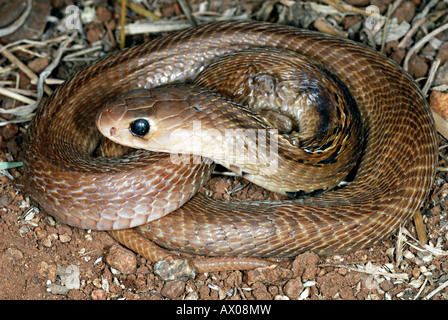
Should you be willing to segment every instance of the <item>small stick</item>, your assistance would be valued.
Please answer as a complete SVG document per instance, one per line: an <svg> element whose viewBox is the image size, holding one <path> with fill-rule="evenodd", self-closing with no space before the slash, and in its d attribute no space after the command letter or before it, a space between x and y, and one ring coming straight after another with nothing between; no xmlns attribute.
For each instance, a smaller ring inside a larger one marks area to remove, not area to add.
<svg viewBox="0 0 448 320"><path fill-rule="evenodd" d="M30 13L32 8L32 0L27 0L27 6L25 10L21 16L12 24L4 29L0 29L0 37L3 37L10 34L15 32L17 30L24 24Z"/></svg>
<svg viewBox="0 0 448 320"><path fill-rule="evenodd" d="M440 59L435 59L435 60L431 66L431 69L430 67L428 78L422 90L423 93L426 97L433 82L441 61Z"/></svg>
<svg viewBox="0 0 448 320"><path fill-rule="evenodd" d="M386 18L383 32L382 37L380 52L384 53L384 49L387 37L389 27L389 23L390 15L392 14L392 10L393 6L389 4Z"/></svg>
<svg viewBox="0 0 448 320"><path fill-rule="evenodd" d="M0 94L22 102L28 104L32 104L36 102L35 100L31 99L20 94L12 91L6 88L2 87L0 87ZM3 110L2 113L5 113Z"/></svg>
<svg viewBox="0 0 448 320"><path fill-rule="evenodd" d="M418 51L430 40L438 34L448 29L448 23L447 23L435 29L424 37L413 46L408 52L405 58L403 65L403 69L408 72L408 63L411 56Z"/></svg>
<svg viewBox="0 0 448 320"><path fill-rule="evenodd" d="M330 5L339 11L344 13L348 12L352 12L360 14L364 16L369 16L370 14L368 13L363 9L358 8L350 5L346 3L341 0L322 0L323 3Z"/></svg>
<svg viewBox="0 0 448 320"><path fill-rule="evenodd" d="M448 139L448 125L447 121L438 114L433 110L430 111L432 111L432 115L434 119L437 131L444 137L447 139Z"/></svg>
<svg viewBox="0 0 448 320"><path fill-rule="evenodd" d="M448 280L446 281L436 289L434 290L424 297L424 299L429 299L431 298L436 294L445 288L448 287Z"/></svg>
<svg viewBox="0 0 448 320"><path fill-rule="evenodd" d="M2 46L1 44L0 46L1 54L10 61L14 64L23 72L33 81L38 81L38 76L30 69L16 57ZM51 95L53 91L46 85L44 85L44 91L49 95Z"/></svg>
<svg viewBox="0 0 448 320"><path fill-rule="evenodd" d="M427 242L427 240L426 229L422 218L421 211L417 211L414 215L413 220L414 220L414 224L416 228L417 236L421 244L426 244Z"/></svg>
<svg viewBox="0 0 448 320"><path fill-rule="evenodd" d="M122 0L121 3L121 21L120 26L121 24L120 42L120 48L123 49L124 49L125 45L125 28L126 10L126 0Z"/></svg>
<svg viewBox="0 0 448 320"><path fill-rule="evenodd" d="M198 25L198 24L195 18L193 17L191 8L190 8L188 3L184 0L178 0L178 2L182 10L186 16L189 22L194 26Z"/></svg>
<svg viewBox="0 0 448 320"><path fill-rule="evenodd" d="M132 2L130 2L126 4L128 8L140 15L146 18L151 18L152 21L156 21L160 20L160 17L156 15L152 12L137 4ZM116 0L116 2L120 2L120 0Z"/></svg>
<svg viewBox="0 0 448 320"><path fill-rule="evenodd" d="M412 27L408 32L402 39L398 45L397 48L399 49L403 49L407 47L408 46L407 43L412 41L409 39L415 34L420 26L426 21L426 17L422 17L422 18L418 20L414 23Z"/></svg>
<svg viewBox="0 0 448 320"><path fill-rule="evenodd" d="M348 269L346 270L357 272L369 274L373 275L382 276L393 278L406 280L409 278L408 274L404 273L392 273L380 271L375 268L375 269L368 270L370 269L359 269L354 267L338 264L322 264L318 266L330 266L334 267Z"/></svg>

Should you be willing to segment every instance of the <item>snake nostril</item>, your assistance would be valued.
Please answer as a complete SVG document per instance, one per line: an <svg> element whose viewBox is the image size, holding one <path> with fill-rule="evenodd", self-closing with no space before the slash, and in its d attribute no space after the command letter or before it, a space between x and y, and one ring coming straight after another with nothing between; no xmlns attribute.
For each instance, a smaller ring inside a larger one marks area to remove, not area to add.
<svg viewBox="0 0 448 320"><path fill-rule="evenodd" d="M117 133L117 129L115 127L111 127L110 130L110 136L113 136Z"/></svg>

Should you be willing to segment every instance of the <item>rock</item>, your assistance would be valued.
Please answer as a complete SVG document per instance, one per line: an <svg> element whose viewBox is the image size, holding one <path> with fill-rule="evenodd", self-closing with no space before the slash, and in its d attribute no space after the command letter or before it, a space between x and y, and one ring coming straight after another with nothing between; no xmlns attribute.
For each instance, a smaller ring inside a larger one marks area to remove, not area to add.
<svg viewBox="0 0 448 320"><path fill-rule="evenodd" d="M256 282L252 287L252 293L256 300L272 300L272 296L267 290L265 286L260 282Z"/></svg>
<svg viewBox="0 0 448 320"><path fill-rule="evenodd" d="M66 243L70 242L71 238L70 235L66 234L63 234L59 236L59 241L60 239L61 243Z"/></svg>
<svg viewBox="0 0 448 320"><path fill-rule="evenodd" d="M320 258L316 254L310 253L303 253L295 258L292 268L294 277L300 277L304 280L311 280L315 279L316 273L318 272L318 268L316 266Z"/></svg>
<svg viewBox="0 0 448 320"><path fill-rule="evenodd" d="M438 58L441 62L440 66L441 65L444 65L448 60L448 42L446 43L444 43L439 49L439 51L436 57L437 60Z"/></svg>
<svg viewBox="0 0 448 320"><path fill-rule="evenodd" d="M295 278L290 280L289 280L284 287L284 291L287 296L291 299L293 300L297 300L300 296L300 292L301 293L303 289L303 285L300 279Z"/></svg>
<svg viewBox="0 0 448 320"><path fill-rule="evenodd" d="M6 251L6 256L8 260L13 261L19 260L23 258L24 255L23 254L21 251L15 248L8 248Z"/></svg>
<svg viewBox="0 0 448 320"><path fill-rule="evenodd" d="M96 10L96 14L97 16L99 21L104 22L109 21L113 19L113 14L111 11L104 7L98 7Z"/></svg>
<svg viewBox="0 0 448 320"><path fill-rule="evenodd" d="M161 294L165 297L169 299L175 299L181 297L181 296L185 291L185 281L180 280L176 280L174 281L170 281L166 282L161 291Z"/></svg>
<svg viewBox="0 0 448 320"><path fill-rule="evenodd" d="M320 288L319 288L322 295L335 298L334 297L340 292L342 286L345 282L344 281L344 277L339 274L335 272L330 272L320 277L319 276L318 283L320 284Z"/></svg>
<svg viewBox="0 0 448 320"><path fill-rule="evenodd" d="M413 55L409 60L409 65L408 63L409 68L409 72L415 79L425 77L427 73L429 68L427 64L425 59L422 58L417 55Z"/></svg>
<svg viewBox="0 0 448 320"><path fill-rule="evenodd" d="M51 7L51 1L45 0L33 0L32 8L27 18L20 28L14 32L6 35L1 39L7 43L18 40L27 39L35 39L42 35L47 25L47 21L46 18L50 15ZM27 1L1 1L0 4L1 10L0 19L2 27L9 25L18 19L25 9Z"/></svg>
<svg viewBox="0 0 448 320"><path fill-rule="evenodd" d="M89 23L85 26L86 31L87 29L86 36L86 37L90 44L98 41L101 39L101 34L103 30L102 28L102 24L99 22L94 21Z"/></svg>
<svg viewBox="0 0 448 320"><path fill-rule="evenodd" d="M385 291L387 292L387 291L391 290L394 286L393 282L389 280L385 280L380 283L380 288Z"/></svg>
<svg viewBox="0 0 448 320"><path fill-rule="evenodd" d="M352 16L346 16L343 20L343 26L344 30L347 30L354 25L362 20L362 18L363 17L354 15Z"/></svg>
<svg viewBox="0 0 448 320"><path fill-rule="evenodd" d="M137 262L136 255L129 250L126 249L119 245L113 245L110 249L106 259L106 262L113 268L124 274L129 274L135 272L137 267Z"/></svg>
<svg viewBox="0 0 448 320"><path fill-rule="evenodd" d="M440 66L439 67L436 74L433 84L432 83L433 86L446 85L448 86L448 62L446 62L446 63Z"/></svg>
<svg viewBox="0 0 448 320"><path fill-rule="evenodd" d="M93 290L91 294L92 300L106 300L107 294L104 290L100 289L95 289L97 290Z"/></svg>
<svg viewBox="0 0 448 320"><path fill-rule="evenodd" d="M390 57L392 59L399 65L401 65L406 55L406 50L404 49L398 49L392 53Z"/></svg>
<svg viewBox="0 0 448 320"><path fill-rule="evenodd" d="M49 290L52 294L58 294L63 295L67 294L69 290L67 287L53 283L52 283L47 286Z"/></svg>
<svg viewBox="0 0 448 320"><path fill-rule="evenodd" d="M48 59L44 58L37 58L28 63L28 67L33 71L38 74L42 72L49 64L50 63Z"/></svg>
<svg viewBox="0 0 448 320"><path fill-rule="evenodd" d="M248 271L245 277L245 282L250 285L256 282L261 282L268 285L280 285L284 283L288 280L292 278L293 274L292 270L286 269L275 265L267 267L263 267Z"/></svg>
<svg viewBox="0 0 448 320"><path fill-rule="evenodd" d="M199 294L196 292L192 292L188 294L187 295L185 298L185 300L199 300Z"/></svg>
<svg viewBox="0 0 448 320"><path fill-rule="evenodd" d="M19 129L18 125L14 123L10 123L3 127L1 134L4 138L6 140L13 138L17 133Z"/></svg>
<svg viewBox="0 0 448 320"><path fill-rule="evenodd" d="M9 193L4 193L0 194L0 206L5 207L6 207L12 203L13 199Z"/></svg>
<svg viewBox="0 0 448 320"><path fill-rule="evenodd" d="M176 2L172 2L174 3L163 5L161 8L162 17L167 18L169 18L173 16L179 15L183 12L182 11L178 3Z"/></svg>
<svg viewBox="0 0 448 320"><path fill-rule="evenodd" d="M38 273L44 278L48 280L54 281L56 278L56 276L57 266L53 264L48 264L47 262L43 261L42 260L38 266Z"/></svg>
<svg viewBox="0 0 448 320"><path fill-rule="evenodd" d="M447 119L448 117L448 93L444 93L440 91L433 90L430 95L430 108L439 114L442 118Z"/></svg>
<svg viewBox="0 0 448 320"><path fill-rule="evenodd" d="M167 281L172 280L184 280L191 279L195 278L195 273L188 261L183 259L173 259L172 257L168 257L156 263L154 272L163 280Z"/></svg>
<svg viewBox="0 0 448 320"><path fill-rule="evenodd" d="M391 18L397 18L399 25L402 21L411 22L415 15L415 4L409 1L404 1L394 12L391 16Z"/></svg>

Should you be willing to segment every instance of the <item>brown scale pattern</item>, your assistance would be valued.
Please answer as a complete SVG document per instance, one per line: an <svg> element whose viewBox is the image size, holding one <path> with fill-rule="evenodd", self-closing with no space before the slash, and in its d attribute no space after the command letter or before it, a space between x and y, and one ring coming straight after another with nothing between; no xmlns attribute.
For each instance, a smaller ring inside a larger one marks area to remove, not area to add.
<svg viewBox="0 0 448 320"><path fill-rule="evenodd" d="M257 47L275 47L296 51L320 61L336 74L348 87L360 108L365 132L365 150L355 179L349 186L314 197L299 200L253 203L223 202L197 195L171 214L137 229L162 247L213 256L291 257L309 249L322 254L347 252L370 246L387 237L410 218L421 206L430 189L435 173L437 148L435 128L424 97L412 79L393 63L380 54L353 42L303 30L261 23L232 21L211 24L175 33L167 37L105 57L82 71L62 85L48 101L40 107L30 127L26 141L25 166L32 192L43 208L63 222L79 227L97 229L128 228L157 219L188 200L208 177L210 168L200 165L174 168L166 156L136 150L123 158L94 158L90 156L99 138L94 122L96 112L105 101L132 89L153 87L179 80L191 81L214 57L244 48ZM169 178L174 170L187 179L171 186ZM178 192L182 195L173 196L176 200L171 202L169 195ZM130 247L141 240L129 240ZM140 191L147 196L137 196Z"/></svg>

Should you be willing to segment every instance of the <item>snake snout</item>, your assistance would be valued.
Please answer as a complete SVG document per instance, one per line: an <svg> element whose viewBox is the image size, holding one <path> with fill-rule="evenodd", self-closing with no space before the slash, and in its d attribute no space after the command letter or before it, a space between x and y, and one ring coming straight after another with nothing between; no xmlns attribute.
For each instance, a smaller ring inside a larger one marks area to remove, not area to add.
<svg viewBox="0 0 448 320"><path fill-rule="evenodd" d="M123 99L118 99L108 102L98 113L96 119L96 123L97 127L102 134L108 137L113 137L119 135L120 127L123 122L123 118L127 112L128 109Z"/></svg>
<svg viewBox="0 0 448 320"><path fill-rule="evenodd" d="M111 121L119 122L121 121L128 110L126 103L120 99L121 100L109 102L106 106L100 113L101 114L107 115L107 117L111 119Z"/></svg>

